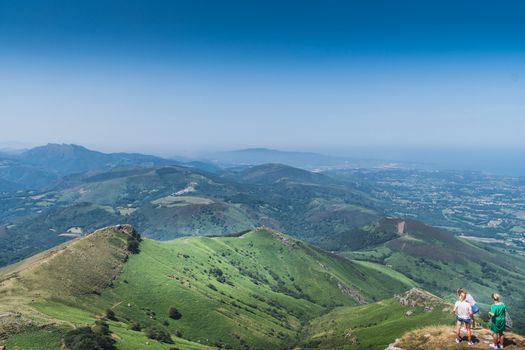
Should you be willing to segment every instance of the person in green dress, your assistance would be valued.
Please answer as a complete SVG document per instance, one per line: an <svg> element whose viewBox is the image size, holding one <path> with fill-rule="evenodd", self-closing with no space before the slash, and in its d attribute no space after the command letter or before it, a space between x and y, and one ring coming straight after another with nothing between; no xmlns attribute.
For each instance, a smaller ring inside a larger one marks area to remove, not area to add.
<svg viewBox="0 0 525 350"><path fill-rule="evenodd" d="M493 293L492 298L494 302L491 306L489 314L491 318L491 329L494 343L489 346L495 349L502 349L504 345L504 333L506 329L506 308L505 304L500 301L501 296L497 293Z"/></svg>

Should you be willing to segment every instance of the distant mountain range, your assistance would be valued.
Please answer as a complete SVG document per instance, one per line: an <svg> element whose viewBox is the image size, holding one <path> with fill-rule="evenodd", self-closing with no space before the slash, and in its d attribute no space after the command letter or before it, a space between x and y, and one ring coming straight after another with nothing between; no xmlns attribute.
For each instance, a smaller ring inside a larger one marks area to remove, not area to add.
<svg viewBox="0 0 525 350"><path fill-rule="evenodd" d="M337 164L344 161L338 158L311 152L295 152L285 151L263 148L250 148L245 149L216 153L205 157L211 161L222 164L241 165L257 165L269 163L278 163L303 168L307 168Z"/></svg>
<svg viewBox="0 0 525 350"><path fill-rule="evenodd" d="M362 159L343 157L338 157L316 153L307 152L284 151L265 148L248 148L239 150L220 152L208 155L204 157L207 161L225 166L246 165L258 165L270 163L278 163L309 170L323 170L337 168L383 167L393 166L395 165L399 166L401 164L389 161L366 159Z"/></svg>
<svg viewBox="0 0 525 350"><path fill-rule="evenodd" d="M218 348L251 349L282 348L311 349L382 349L405 332L423 325L449 324L448 302L454 298L454 287L467 287L486 311L491 291L501 291L512 310L517 331L525 330L525 303L522 292L525 287L525 258L518 242L511 245L499 240L472 241L412 219L386 216L384 196L400 196L405 177L394 177L391 171L379 179L355 177L355 170L309 171L304 168L325 169L334 158L310 153L255 149L228 152L230 159L172 160L139 154L95 152L81 146L52 144L13 154L0 155L0 273L0 342L10 349L30 349L36 338L43 349L56 349L67 340L71 327L91 326L81 332L105 332L106 322L119 349L139 348L147 343L153 349L207 349ZM394 188L386 192L376 185L389 178ZM212 314L212 321L204 324L202 316ZM416 194L407 200L421 206ZM135 232L140 232L145 240L139 241ZM354 166L343 162L333 167ZM107 225L112 227L88 234ZM163 340L150 339L160 334Z"/></svg>
<svg viewBox="0 0 525 350"><path fill-rule="evenodd" d="M22 152L14 153L0 153L0 181L0 191L16 189L45 189L57 184L62 177L74 174L89 172L100 172L118 168L141 167L151 167L175 164L180 164L175 161L152 156L133 153L105 153L94 151L78 145L68 144L46 144L48 145L33 148Z"/></svg>
<svg viewBox="0 0 525 350"><path fill-rule="evenodd" d="M0 198L0 228L4 226L4 235L0 235L0 244L5 244L6 252L0 256L0 265L19 259L70 238L68 231L73 227L79 227L85 233L100 227L120 223L131 223L149 237L160 239L169 239L189 235L217 235L226 234L264 225L313 241L318 237L340 233L347 229L363 225L377 218L378 213L368 208L371 204L367 196L328 176L284 165L266 164L232 171L222 170L218 173L211 173L194 168L178 166L166 166L154 168L137 168L115 169L106 172L84 173L65 177L51 190L39 193L23 192Z"/></svg>
<svg viewBox="0 0 525 350"><path fill-rule="evenodd" d="M241 170L247 167L271 163L276 164L282 164L303 169L317 171L330 169L372 167L391 167L400 165L391 162L372 160L349 159L308 152L292 152L261 148L254 148L225 152L216 153L194 159L177 157L170 159L136 153L105 153L91 150L79 145L69 144L50 144L37 147L28 150L0 152L0 192L24 189L31 189L38 190L49 189L61 183L65 177L77 174L104 172L113 169L138 168L150 168L171 165L180 165L213 173L219 173L225 169Z"/></svg>

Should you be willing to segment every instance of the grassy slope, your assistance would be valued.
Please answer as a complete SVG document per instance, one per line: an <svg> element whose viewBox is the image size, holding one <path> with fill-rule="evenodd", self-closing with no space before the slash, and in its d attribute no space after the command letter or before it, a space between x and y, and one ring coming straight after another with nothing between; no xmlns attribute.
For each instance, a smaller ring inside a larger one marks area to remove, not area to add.
<svg viewBox="0 0 525 350"><path fill-rule="evenodd" d="M303 345L303 349L361 349L380 350L384 349L398 337L408 331L426 325L452 324L452 319L450 315L450 305L440 301L432 302L435 308L431 311L426 311L422 303L415 306L401 305L397 299L392 298L382 301L356 307L343 307L337 308L325 315L313 320L305 330L308 336ZM411 316L407 316L407 312L411 312Z"/></svg>
<svg viewBox="0 0 525 350"><path fill-rule="evenodd" d="M406 227L405 232L394 239L374 247L358 251L343 252L342 255L352 259L374 261L400 272L415 281L424 288L446 298L451 301L455 299L455 289L461 287L466 287L482 305L482 311L487 311L490 295L493 291L498 291L504 296L509 307L514 310L516 328L525 331L525 318L521 317L525 310L525 302L522 292L525 288L525 262L521 257L504 254L500 254L494 249L483 249L469 242L456 237L452 234L445 231L430 227L415 221L406 220ZM384 230L388 229L392 222L384 222ZM401 220L395 218L396 223Z"/></svg>
<svg viewBox="0 0 525 350"><path fill-rule="evenodd" d="M358 227L377 219L377 213L368 209L370 200L366 195L325 176L283 166L277 166L277 171L272 167L260 167L256 177L265 181L245 181L246 173L212 174L184 167L170 167L116 171L93 175L84 174L72 177L55 190L34 196L26 194L0 199L0 244L6 247L4 254L0 255L0 265L8 264L65 241L67 237L59 236L72 227L81 227L85 233L101 227L122 223L132 224L146 236L156 239L173 239L181 236L204 235L222 235L264 225L290 234L296 237L313 241ZM184 197L193 199L180 205L162 205L167 199L180 197L172 196L185 188L191 192L183 193Z"/></svg>
<svg viewBox="0 0 525 350"><path fill-rule="evenodd" d="M221 238L186 238L168 242L144 241L141 253L129 261L115 287L102 295L105 305L121 304L114 308L118 315L145 324L166 320L169 307L176 306L183 315L182 319L170 322L169 328L173 332L180 330L184 336L203 343L219 340L238 349L245 342L253 348L266 348L284 343L293 344L302 322L321 314L325 308L337 305L357 305L360 297L370 301L389 296L393 290L403 290L406 286L401 282L343 259L328 255L283 235L265 230L257 230L239 237ZM220 269L225 277L226 283L220 283L210 271L212 266ZM149 319L143 307L155 312L157 321ZM349 290L350 296L341 291L338 284ZM213 284L218 291L209 288L208 284ZM88 299L84 307L89 308L91 303ZM211 322L202 322L205 318Z"/></svg>
<svg viewBox="0 0 525 350"><path fill-rule="evenodd" d="M76 325L92 325L95 320L104 314L102 298L100 307L87 309L81 306L88 300L97 301L103 291L108 289L120 274L129 255L126 249L126 239L133 230L131 226L122 225L97 231L92 234L64 244L13 265L0 269L0 339L8 338L5 342L9 349L60 349L59 340L64 332ZM143 333L129 332L127 325L112 321L112 329L122 349L129 349L150 342ZM178 343L188 349L202 349L206 347L179 339ZM151 349L168 349L168 345L153 342Z"/></svg>
<svg viewBox="0 0 525 350"><path fill-rule="evenodd" d="M127 256L126 245L126 238L133 229L129 226L123 225L118 228L114 227L97 231L90 235L78 239L73 242L63 244L14 265L0 269L0 295L2 299L0 306L0 313L6 313L32 303L37 303L41 300L47 300L51 298L72 297L78 297L100 292L109 286L112 281L120 272Z"/></svg>
<svg viewBox="0 0 525 350"><path fill-rule="evenodd" d="M9 350L29 350L52 349L59 349L59 346L62 332L66 329L55 328L47 330L30 329L21 334L18 334L8 339L4 344Z"/></svg>
<svg viewBox="0 0 525 350"><path fill-rule="evenodd" d="M368 261L353 260L354 262L365 267L376 270L397 280L407 285L408 286L415 287L419 286L415 282L401 273L391 268L384 265Z"/></svg>
<svg viewBox="0 0 525 350"><path fill-rule="evenodd" d="M187 340L173 337L179 348L196 349L217 342L237 348L276 348L297 343L303 325L335 306L354 306L362 302L383 299L408 287L403 281L362 265L320 251L306 244L279 233L261 229L236 237L200 237L180 239L168 242L143 241L140 254L131 256L123 266L98 261L96 256L90 256L91 251L105 251L103 260L121 261L122 246L120 232L115 235L92 235L66 244L65 253L51 255L28 268L29 260L17 265L18 280L4 281L0 296L4 311L21 310L32 316L39 315L39 322L52 321L66 327L74 325L91 324L109 308L115 310L118 320L110 323L121 350L139 347L147 341L143 333L127 330L130 322L139 322L145 327L167 321L169 330L173 335L178 329ZM23 344L33 337L44 337L53 343L59 333L30 329L25 333L9 338L7 345ZM108 276L108 286L116 272L117 277L107 289L92 290L91 286L102 286L97 279L86 284L80 280L91 275L90 268L105 271L97 276ZM168 309L176 306L183 315L180 320L168 319ZM90 263L77 264L71 257L89 258ZM169 349L170 345L150 341L157 349ZM66 269L59 277L54 271L62 268ZM13 267L2 271L12 275ZM219 274L212 267L221 269L223 278ZM99 237L104 238L103 243L96 243ZM7 297L16 293L17 298ZM44 348L55 349L55 345Z"/></svg>

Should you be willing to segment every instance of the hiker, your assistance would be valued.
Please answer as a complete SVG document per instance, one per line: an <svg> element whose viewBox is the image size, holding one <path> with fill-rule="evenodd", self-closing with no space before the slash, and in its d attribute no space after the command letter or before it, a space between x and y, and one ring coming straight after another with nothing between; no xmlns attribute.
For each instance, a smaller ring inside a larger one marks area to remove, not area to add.
<svg viewBox="0 0 525 350"><path fill-rule="evenodd" d="M493 293L491 296L494 303L491 306L489 314L491 318L491 324L490 328L492 332L493 340L493 344L490 344L490 347L494 349L502 349L504 346L504 333L506 329L506 308L505 304L500 301L501 296L497 293Z"/></svg>
<svg viewBox="0 0 525 350"><path fill-rule="evenodd" d="M469 303L471 305L472 311L472 321L471 328L474 329L475 327L475 314L479 312L481 310L480 309L477 303L470 293L467 292L465 288L460 288L457 290L458 298L460 294L463 291L466 295L465 301Z"/></svg>
<svg viewBox="0 0 525 350"><path fill-rule="evenodd" d="M468 345L473 345L471 337L472 337L471 331L472 313L472 308L470 304L466 300L466 291L461 291L458 296L460 298L456 302L454 306L453 312L456 316L456 343L460 343L462 341L461 334L461 326L464 325L466 329L468 341Z"/></svg>

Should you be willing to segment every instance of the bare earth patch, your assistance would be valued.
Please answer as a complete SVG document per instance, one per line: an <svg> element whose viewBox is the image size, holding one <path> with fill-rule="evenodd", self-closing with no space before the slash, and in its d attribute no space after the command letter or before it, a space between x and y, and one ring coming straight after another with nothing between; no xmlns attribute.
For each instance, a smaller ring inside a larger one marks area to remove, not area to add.
<svg viewBox="0 0 525 350"><path fill-rule="evenodd" d="M487 329L473 330L473 346L468 346L465 332L463 331L463 340L460 344L456 344L454 330L452 326L431 326L409 332L392 344L386 349L419 350L441 350L464 349L489 349L489 345L492 341L491 332ZM525 349L525 337L508 332L506 334L505 349Z"/></svg>

